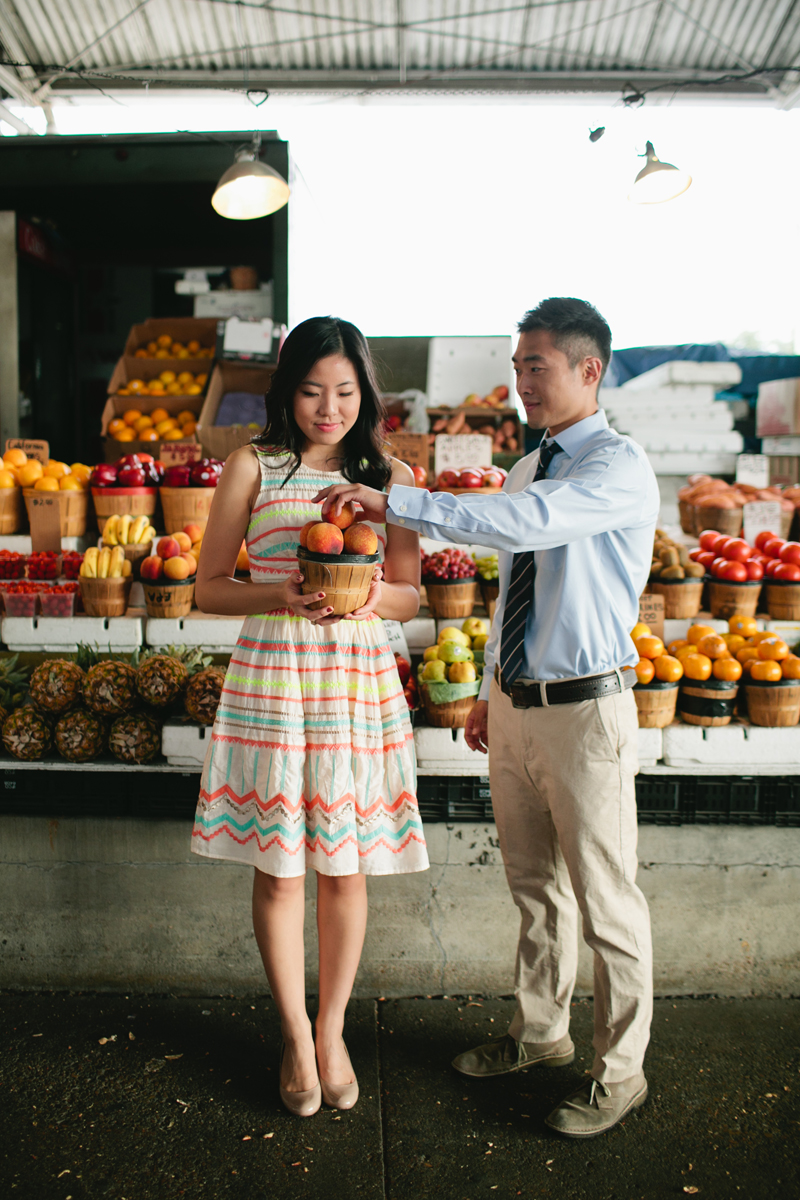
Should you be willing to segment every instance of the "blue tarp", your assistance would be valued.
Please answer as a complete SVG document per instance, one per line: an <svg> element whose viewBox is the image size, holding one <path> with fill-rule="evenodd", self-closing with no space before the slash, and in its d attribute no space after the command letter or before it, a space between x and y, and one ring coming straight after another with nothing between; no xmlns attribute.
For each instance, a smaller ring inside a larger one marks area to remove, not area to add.
<svg viewBox="0 0 800 1200"><path fill-rule="evenodd" d="M619 387L631 379L666 362L681 360L701 362L736 362L742 370L742 381L730 394L744 397L755 397L760 383L771 380L800 377L800 355L779 355L761 351L731 348L720 343L710 344L693 344L628 348L614 352L603 385L609 387Z"/></svg>

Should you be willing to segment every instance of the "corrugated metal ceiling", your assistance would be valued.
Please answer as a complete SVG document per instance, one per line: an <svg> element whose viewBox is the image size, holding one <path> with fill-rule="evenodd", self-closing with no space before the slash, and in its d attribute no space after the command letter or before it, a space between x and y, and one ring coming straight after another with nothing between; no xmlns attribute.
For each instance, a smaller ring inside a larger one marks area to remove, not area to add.
<svg viewBox="0 0 800 1200"><path fill-rule="evenodd" d="M0 84L11 96L43 103L54 93L93 85L109 90L142 86L227 87L280 89L498 92L642 90L659 85L690 85L704 95L727 90L763 97L787 107L799 97L800 63L800 0L519 0L303 0L261 3L255 0L0 0L0 39L4 52Z"/></svg>

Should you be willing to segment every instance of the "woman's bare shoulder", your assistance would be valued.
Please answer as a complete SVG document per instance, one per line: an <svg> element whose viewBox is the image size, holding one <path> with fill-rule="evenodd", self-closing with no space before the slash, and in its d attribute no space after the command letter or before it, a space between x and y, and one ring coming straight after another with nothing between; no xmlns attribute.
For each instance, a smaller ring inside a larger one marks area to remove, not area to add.
<svg viewBox="0 0 800 1200"><path fill-rule="evenodd" d="M411 469L407 464L390 456L389 461L391 468L390 484L414 487L416 483L415 478Z"/></svg>

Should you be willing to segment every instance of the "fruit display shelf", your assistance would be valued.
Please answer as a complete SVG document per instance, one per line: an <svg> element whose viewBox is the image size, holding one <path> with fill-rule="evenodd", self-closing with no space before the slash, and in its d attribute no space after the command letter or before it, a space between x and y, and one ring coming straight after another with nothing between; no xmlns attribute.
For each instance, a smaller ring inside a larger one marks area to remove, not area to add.
<svg viewBox="0 0 800 1200"><path fill-rule="evenodd" d="M208 615L199 610L194 610L186 616L178 618L147 617L143 640L149 647L158 648L181 644L190 647L201 647L209 653L216 654L230 653L236 645L245 618Z"/></svg>
<svg viewBox="0 0 800 1200"><path fill-rule="evenodd" d="M38 616L30 617L3 617L0 623L0 641L10 651L76 652L80 644L97 645L112 652L129 653L144 645L144 610L130 609L125 617L91 617L81 614L63 618Z"/></svg>
<svg viewBox="0 0 800 1200"><path fill-rule="evenodd" d="M32 554L32 543L30 534L15 534L11 535L0 536L0 550L5 550L9 552L28 555ZM64 536L61 540L62 552L75 551L82 553L91 545L97 545L97 533L93 531L81 536Z"/></svg>
<svg viewBox="0 0 800 1200"><path fill-rule="evenodd" d="M744 720L736 719L729 725L720 727L704 727L676 722L663 730L663 767L685 770L707 767L719 772L721 768L730 768L732 773L762 775L783 775L790 768L800 769L800 726L784 728L755 726Z"/></svg>

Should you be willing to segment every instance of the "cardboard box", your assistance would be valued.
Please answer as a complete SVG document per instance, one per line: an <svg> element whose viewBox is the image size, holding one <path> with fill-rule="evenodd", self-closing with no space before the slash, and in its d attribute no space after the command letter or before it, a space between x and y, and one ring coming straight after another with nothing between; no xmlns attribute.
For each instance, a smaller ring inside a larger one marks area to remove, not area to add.
<svg viewBox="0 0 800 1200"><path fill-rule="evenodd" d="M113 395L108 398L101 416L101 434L104 439L105 462L114 462L125 455L137 453L147 453L158 459L163 445L177 444L170 441L142 441L138 440L119 442L107 435L108 425L113 418L121 416L124 412L134 407L144 414L149 414L157 408L164 408L172 417L183 411L191 411L198 421L204 398L200 395L190 396L125 396ZM198 440L194 434L180 440L194 442Z"/></svg>
<svg viewBox="0 0 800 1200"><path fill-rule="evenodd" d="M427 434L416 434L399 430L390 434L385 441L386 452L396 458L410 466L423 466L427 472L429 468L429 442Z"/></svg>
<svg viewBox="0 0 800 1200"><path fill-rule="evenodd" d="M800 481L800 456L776 456L769 458L769 485L797 485Z"/></svg>
<svg viewBox="0 0 800 1200"><path fill-rule="evenodd" d="M762 437L800 434L800 379L793 378L766 382L759 385L756 413L756 436Z"/></svg>
<svg viewBox="0 0 800 1200"><path fill-rule="evenodd" d="M214 423L224 395L233 392L244 392L263 397L268 392L275 364L250 365L224 361L220 361L215 365L198 421L197 434L206 454L222 460L239 447L248 443L263 425L253 428L246 425L218 426Z"/></svg>
<svg viewBox="0 0 800 1200"><path fill-rule="evenodd" d="M184 345L193 340L199 341L202 347L213 350L216 344L217 322L214 317L200 318L152 318L131 327L123 352L123 356L134 357L136 349L145 348L148 342L157 340L159 336L168 335ZM157 359L172 369L175 362L185 362L185 359Z"/></svg>
<svg viewBox="0 0 800 1200"><path fill-rule="evenodd" d="M191 372L193 376L206 375L206 381L201 386L201 396L207 387L213 367L213 360L205 359L179 359L175 360L153 359L141 359L124 356L118 360L106 390L111 397L117 395L120 387L127 386L131 380L136 379L149 383L156 379L165 371L172 371L177 375L184 371ZM127 402L126 407L131 407L131 401L139 399L135 394L121 397ZM169 397L170 399L197 399L197 396ZM160 397L149 397L156 400Z"/></svg>

